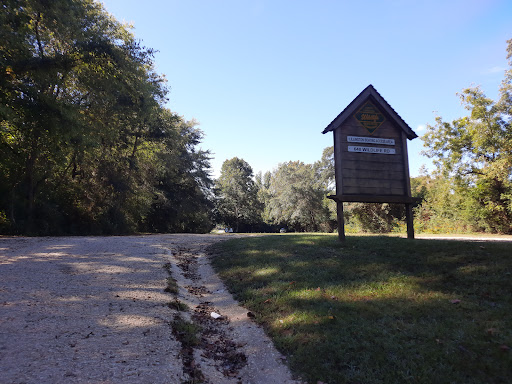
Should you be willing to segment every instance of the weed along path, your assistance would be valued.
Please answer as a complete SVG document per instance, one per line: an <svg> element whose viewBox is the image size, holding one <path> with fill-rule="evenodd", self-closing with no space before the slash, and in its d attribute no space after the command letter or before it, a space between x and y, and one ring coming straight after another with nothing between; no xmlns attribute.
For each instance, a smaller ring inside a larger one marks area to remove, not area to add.
<svg viewBox="0 0 512 384"><path fill-rule="evenodd" d="M246 310L238 306L210 267L205 251L207 246L226 237L213 235L155 235L149 236L105 237L21 238L0 238L0 382L5 384L38 383L212 383L294 383L281 355L277 352L262 330L251 321Z"/></svg>

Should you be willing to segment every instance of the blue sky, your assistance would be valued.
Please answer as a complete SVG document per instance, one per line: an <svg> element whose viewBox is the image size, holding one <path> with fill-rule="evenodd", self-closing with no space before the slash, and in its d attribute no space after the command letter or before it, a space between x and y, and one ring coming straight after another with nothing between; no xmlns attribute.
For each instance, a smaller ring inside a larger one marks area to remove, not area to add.
<svg viewBox="0 0 512 384"><path fill-rule="evenodd" d="M223 161L236 156L245 159L256 172L273 170L279 163L294 160L312 163L320 159L323 148L332 145L332 133L322 135L322 131L367 85L372 84L418 135L423 135L426 124L433 124L436 114L449 121L467 114L455 93L479 84L488 96L495 98L506 67L506 40L512 39L512 0L368 0L364 1L290 0L102 0L106 10L119 20L133 24L133 33L146 46L158 50L155 59L157 72L166 75L170 89L168 107L188 120L196 118L205 135L201 148L211 150L213 176L218 177ZM430 160L420 155L424 143L418 138L409 142L409 159L411 176L417 176L422 163L430 167Z"/></svg>

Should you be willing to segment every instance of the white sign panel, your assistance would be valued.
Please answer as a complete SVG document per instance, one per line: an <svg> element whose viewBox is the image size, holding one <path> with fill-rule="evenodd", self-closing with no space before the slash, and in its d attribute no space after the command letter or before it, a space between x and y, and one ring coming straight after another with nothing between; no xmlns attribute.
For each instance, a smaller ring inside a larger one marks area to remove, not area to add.
<svg viewBox="0 0 512 384"><path fill-rule="evenodd" d="M370 137L348 136L347 135L347 140L348 142L357 143L378 144L387 145L395 145L395 140L393 139L382 138Z"/></svg>
<svg viewBox="0 0 512 384"><path fill-rule="evenodd" d="M383 154L392 155L396 153L394 148L385 148L373 147L353 146L348 146L348 152L366 153L379 154Z"/></svg>

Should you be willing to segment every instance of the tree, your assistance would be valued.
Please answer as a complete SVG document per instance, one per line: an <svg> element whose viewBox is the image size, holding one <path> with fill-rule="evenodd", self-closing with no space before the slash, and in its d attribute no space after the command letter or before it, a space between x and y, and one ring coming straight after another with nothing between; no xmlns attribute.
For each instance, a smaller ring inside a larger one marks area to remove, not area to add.
<svg viewBox="0 0 512 384"><path fill-rule="evenodd" d="M209 232L213 226L212 221L213 199L211 192L213 182L210 176L209 152L195 149L202 139L203 134L195 121L185 121L182 117L164 109L161 114L158 126L161 139L159 143L160 149L157 153L157 162L159 166L156 172L156 184L151 208L144 222L143 228L148 231L155 232Z"/></svg>
<svg viewBox="0 0 512 384"><path fill-rule="evenodd" d="M303 163L298 161L280 164L278 168L272 174L267 192L268 194L268 203L266 207L266 216L268 220L275 224L286 226L296 231L330 231L330 218L329 211L324 201L326 195L326 191L322 183L318 181L318 176L313 165Z"/></svg>
<svg viewBox="0 0 512 384"><path fill-rule="evenodd" d="M497 102L487 98L479 87L464 89L460 95L461 102L470 113L469 116L457 119L450 123L443 121L441 117L437 117L435 126L427 126L427 132L422 138L426 149L423 153L433 159L442 177L450 180L456 191L472 202L473 210L471 220L480 229L503 233L512 233L512 69L509 68L500 88L500 98ZM508 43L508 54L509 64L512 68L512 38Z"/></svg>
<svg viewBox="0 0 512 384"><path fill-rule="evenodd" d="M316 162L314 165L315 172L318 176L318 180L325 190L329 192L334 194L336 189L335 178L334 146L324 148L322 155L321 160Z"/></svg>
<svg viewBox="0 0 512 384"><path fill-rule="evenodd" d="M3 231L14 233L52 234L67 233L127 233L142 228L179 228L183 231L208 227L208 189L211 182L208 175L208 153L194 149L201 139L201 132L162 106L166 95L165 79L153 70L153 50L141 46L128 29L105 12L100 3L92 0L5 0L0 7L0 178L0 225ZM156 218L154 196L165 196L167 204L180 208L178 196L183 199L179 214Z"/></svg>
<svg viewBox="0 0 512 384"><path fill-rule="evenodd" d="M98 3L86 0L58 1L11 0L2 5L2 35L7 37L1 50L2 58L1 127L1 150L6 159L2 172L10 187L7 195L11 197L9 215L13 224L21 230L29 232L39 231L46 226L45 221L63 208L85 212L78 207L62 207L60 202L73 204L77 199L86 200L86 196L76 196L77 176L87 174L90 155L101 160L101 167L95 169L100 181L95 187L97 193L110 194L101 188L102 181L107 181L107 189L114 186L114 209L129 198L130 181L147 118L164 94L160 79L151 70L152 51L142 49L127 30L105 13Z"/></svg>
<svg viewBox="0 0 512 384"><path fill-rule="evenodd" d="M421 231L435 233L459 233L482 230L474 216L475 212L475 205L467 188L456 185L450 178L449 179L434 171L431 175L425 176L421 176L421 186L420 188L423 199L422 203L415 209L415 226Z"/></svg>
<svg viewBox="0 0 512 384"><path fill-rule="evenodd" d="M258 198L258 189L253 177L253 171L250 165L242 159L236 157L225 161L222 166L220 176L216 183L217 199L217 208L219 219L218 221L230 227L234 227L236 232L240 230L246 231L261 221L262 208Z"/></svg>

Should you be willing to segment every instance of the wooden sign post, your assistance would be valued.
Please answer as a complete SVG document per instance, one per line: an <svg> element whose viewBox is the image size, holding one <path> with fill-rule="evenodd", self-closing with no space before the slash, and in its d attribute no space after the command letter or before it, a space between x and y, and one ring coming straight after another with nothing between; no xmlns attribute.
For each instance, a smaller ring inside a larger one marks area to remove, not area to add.
<svg viewBox="0 0 512 384"><path fill-rule="evenodd" d="M411 195L407 148L407 139L411 140L417 137L415 133L375 89L372 85L369 85L324 129L323 134L332 131L334 135L334 148L336 195L328 196L337 202L338 235L341 242L345 240L343 209L343 202L403 203L406 207L407 231L407 238L414 238L413 216L412 207L415 200Z"/></svg>

